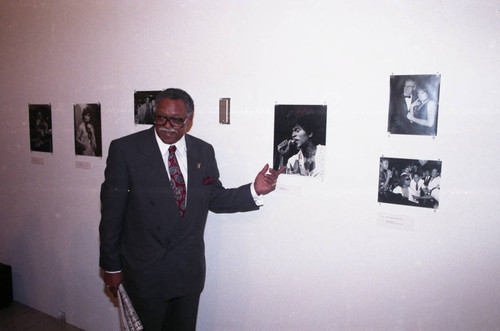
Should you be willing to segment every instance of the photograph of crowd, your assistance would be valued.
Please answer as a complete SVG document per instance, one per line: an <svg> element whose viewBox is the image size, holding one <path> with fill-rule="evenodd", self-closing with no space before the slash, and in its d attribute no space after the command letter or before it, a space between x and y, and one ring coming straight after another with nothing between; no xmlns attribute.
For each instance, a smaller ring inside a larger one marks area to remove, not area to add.
<svg viewBox="0 0 500 331"><path fill-rule="evenodd" d="M322 179L324 176L326 152L326 117L327 105L275 105L275 112L274 145L273 152L274 160L273 165L274 169L278 169L286 164L285 174L316 177Z"/></svg>
<svg viewBox="0 0 500 331"><path fill-rule="evenodd" d="M155 100L160 91L138 91L134 92L134 118L135 124L153 124L153 119L155 104Z"/></svg>
<svg viewBox="0 0 500 331"><path fill-rule="evenodd" d="M407 159L380 157L379 174L378 202L383 203L400 204L428 208L438 209L440 200L439 196L440 190L441 168L441 161Z"/></svg>
<svg viewBox="0 0 500 331"><path fill-rule="evenodd" d="M392 75L390 78L390 95L388 125L388 132L392 134L426 135L431 136L437 136L437 130L440 81L440 75Z"/></svg>
<svg viewBox="0 0 500 331"><path fill-rule="evenodd" d="M30 145L31 151L46 152L53 153L52 131L51 110L51 104L29 104L29 114L30 136Z"/></svg>
<svg viewBox="0 0 500 331"><path fill-rule="evenodd" d="M93 156L102 157L101 131L101 108L100 104L96 103L94 104L74 104L74 111L75 149L75 155Z"/></svg>

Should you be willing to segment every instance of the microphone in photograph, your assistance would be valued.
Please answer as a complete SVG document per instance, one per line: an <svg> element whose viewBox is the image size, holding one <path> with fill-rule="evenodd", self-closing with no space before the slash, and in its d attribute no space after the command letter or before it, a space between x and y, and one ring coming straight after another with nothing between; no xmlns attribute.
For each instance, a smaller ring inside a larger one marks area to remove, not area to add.
<svg viewBox="0 0 500 331"><path fill-rule="evenodd" d="M291 146L295 145L295 141L292 139L288 139L290 140L285 140L279 144L278 143L277 149L279 153L283 155L289 152Z"/></svg>

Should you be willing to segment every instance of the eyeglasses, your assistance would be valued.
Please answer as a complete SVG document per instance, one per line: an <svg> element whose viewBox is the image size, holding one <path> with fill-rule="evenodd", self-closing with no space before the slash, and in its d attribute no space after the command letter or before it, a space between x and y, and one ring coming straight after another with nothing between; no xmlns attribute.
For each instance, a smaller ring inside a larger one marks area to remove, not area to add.
<svg viewBox="0 0 500 331"><path fill-rule="evenodd" d="M182 118L174 117L166 117L162 115L156 114L154 116L154 124L160 126L164 126L168 122L170 123L171 127L177 129L183 127L189 116L183 119Z"/></svg>

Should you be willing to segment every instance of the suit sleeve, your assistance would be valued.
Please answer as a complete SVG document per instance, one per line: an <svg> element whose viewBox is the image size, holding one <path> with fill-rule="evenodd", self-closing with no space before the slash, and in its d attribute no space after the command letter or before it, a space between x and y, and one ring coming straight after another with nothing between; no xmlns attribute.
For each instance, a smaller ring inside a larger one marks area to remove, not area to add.
<svg viewBox="0 0 500 331"><path fill-rule="evenodd" d="M258 210L259 208L251 194L250 188L250 184L243 185L238 188L233 188L227 189L223 187L219 180L212 194L210 204L210 211L217 213L231 213Z"/></svg>
<svg viewBox="0 0 500 331"><path fill-rule="evenodd" d="M215 153L212 146L210 146L210 158L214 161L210 163L213 165L212 171L215 175L215 180L212 184L209 207L210 211L217 213L231 213L258 210L259 208L251 194L250 185L252 184L248 184L235 188L225 188L219 179L219 173L215 157Z"/></svg>
<svg viewBox="0 0 500 331"><path fill-rule="evenodd" d="M107 271L117 271L122 269L120 258L120 249L121 235L123 227L129 188L129 183L128 172L125 160L118 144L114 140L110 145L105 172L105 179L101 187L101 219L99 227L100 239L100 259L99 263L101 268Z"/></svg>

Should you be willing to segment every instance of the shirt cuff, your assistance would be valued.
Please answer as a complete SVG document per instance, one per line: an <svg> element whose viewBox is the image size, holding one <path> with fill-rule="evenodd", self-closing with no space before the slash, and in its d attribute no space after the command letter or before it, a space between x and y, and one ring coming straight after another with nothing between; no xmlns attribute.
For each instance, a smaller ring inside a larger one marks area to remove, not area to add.
<svg viewBox="0 0 500 331"><path fill-rule="evenodd" d="M259 207L264 205L264 200L263 195L258 195L255 190L254 185L256 184L252 183L250 186L251 194L257 206L259 206Z"/></svg>

